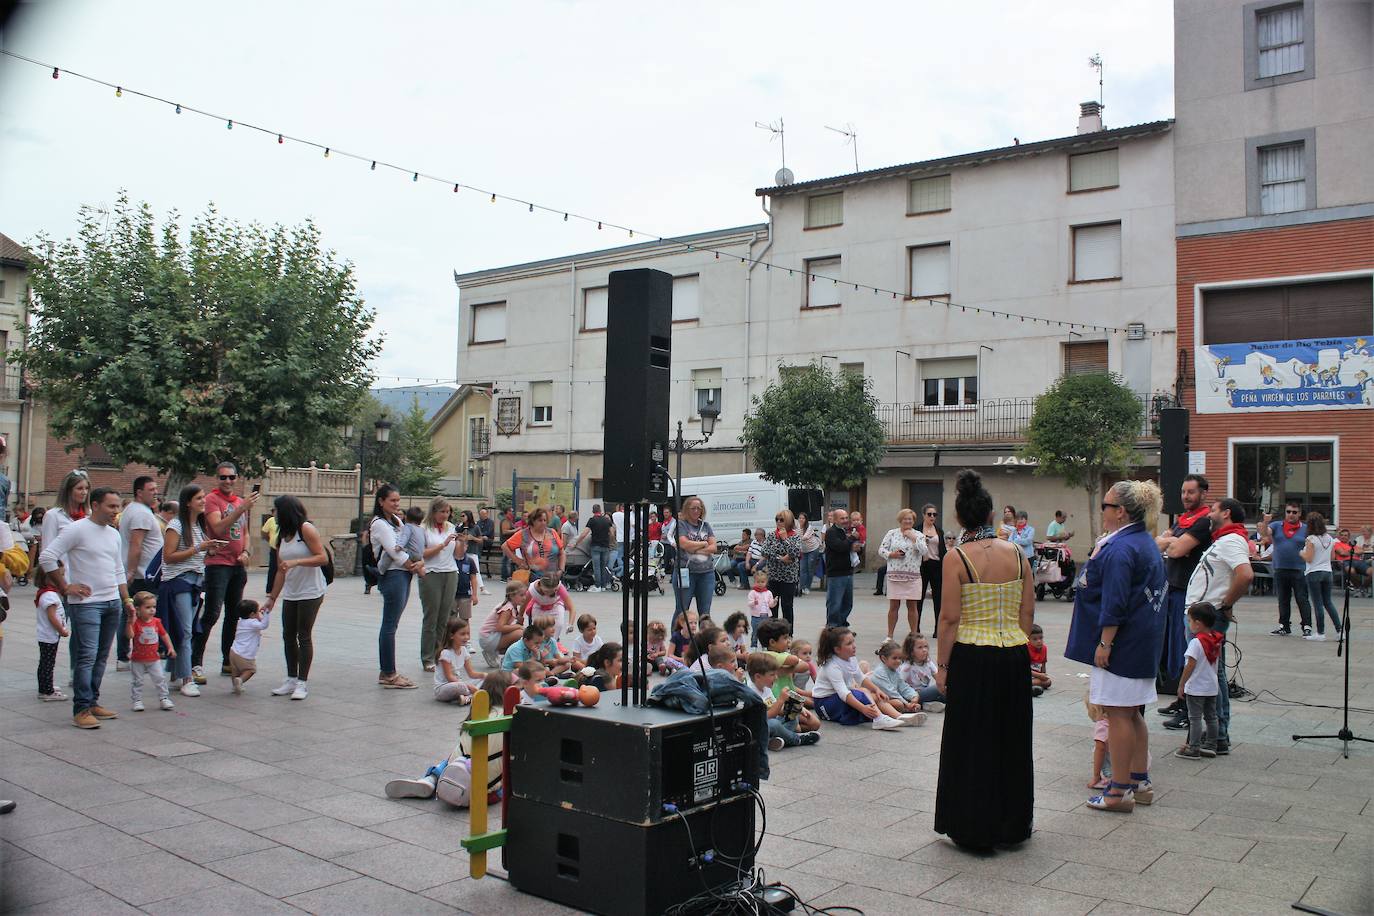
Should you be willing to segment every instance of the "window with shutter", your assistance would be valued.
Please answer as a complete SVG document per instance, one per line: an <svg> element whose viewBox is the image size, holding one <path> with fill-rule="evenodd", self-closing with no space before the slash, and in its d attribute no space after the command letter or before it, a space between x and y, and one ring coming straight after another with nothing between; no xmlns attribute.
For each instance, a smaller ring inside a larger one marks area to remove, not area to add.
<svg viewBox="0 0 1374 916"><path fill-rule="evenodd" d="M802 308L813 309L836 307L842 304L841 287L837 281L841 272L842 261L840 257L827 257L804 261L807 279L806 286L806 298Z"/></svg>
<svg viewBox="0 0 1374 916"><path fill-rule="evenodd" d="M1108 360L1108 346L1106 341L1083 341L1063 344L1064 375L1072 375L1094 373L1104 373L1109 371Z"/></svg>
<svg viewBox="0 0 1374 916"><path fill-rule="evenodd" d="M1307 205L1305 163L1305 143L1297 142L1257 149L1260 184L1260 212L1264 214L1290 212L1305 209Z"/></svg>
<svg viewBox="0 0 1374 916"><path fill-rule="evenodd" d="M531 425L551 425L553 416L553 383L548 381L530 383Z"/></svg>
<svg viewBox="0 0 1374 916"><path fill-rule="evenodd" d="M114 468L118 466L108 453L104 446L96 443L90 443L83 448L83 466L87 468Z"/></svg>
<svg viewBox="0 0 1374 916"><path fill-rule="evenodd" d="M1069 192L1076 192L1117 187L1119 183L1118 149L1111 149L1069 156Z"/></svg>
<svg viewBox="0 0 1374 916"><path fill-rule="evenodd" d="M672 321L688 321L700 319L699 287L699 275L688 275L674 278L672 293Z"/></svg>
<svg viewBox="0 0 1374 916"><path fill-rule="evenodd" d="M1258 57L1258 77L1265 78L1303 71L1305 67L1304 56L1304 20L1302 3L1289 6L1261 11L1256 18Z"/></svg>
<svg viewBox="0 0 1374 916"><path fill-rule="evenodd" d="M603 330L607 327L608 313L608 287L584 288L583 319L582 331Z"/></svg>
<svg viewBox="0 0 1374 916"><path fill-rule="evenodd" d="M470 342L474 344L502 342L506 339L506 302L495 302L473 305L472 314Z"/></svg>
<svg viewBox="0 0 1374 916"><path fill-rule="evenodd" d="M1329 337L1374 336L1374 293L1370 278L1354 278L1331 281L1296 284L1278 284L1230 289L1204 290L1202 307L1202 343L1207 344L1241 343Z"/></svg>
<svg viewBox="0 0 1374 916"><path fill-rule="evenodd" d="M951 295L950 264L950 243L939 244L909 248L910 272L909 294L914 297L935 297Z"/></svg>
<svg viewBox="0 0 1374 916"><path fill-rule="evenodd" d="M1121 240L1121 222L1073 227L1073 282L1082 282L1120 279L1122 275Z"/></svg>
<svg viewBox="0 0 1374 916"><path fill-rule="evenodd" d="M806 220L806 228L811 229L839 225L843 223L843 192L830 193L812 196L807 199Z"/></svg>
<svg viewBox="0 0 1374 916"><path fill-rule="evenodd" d="M976 357L951 358L919 360L922 391L922 405L926 407L951 407L976 405L978 386Z"/></svg>
<svg viewBox="0 0 1374 916"><path fill-rule="evenodd" d="M908 215L913 215L946 211L951 209L951 175L942 175L933 177L913 179L909 182Z"/></svg>
<svg viewBox="0 0 1374 916"><path fill-rule="evenodd" d="M717 368L692 370L692 385L694 393L694 404L696 415L700 415L703 407L709 404L714 405L719 413L723 413L722 399L723 383L723 374L721 369Z"/></svg>

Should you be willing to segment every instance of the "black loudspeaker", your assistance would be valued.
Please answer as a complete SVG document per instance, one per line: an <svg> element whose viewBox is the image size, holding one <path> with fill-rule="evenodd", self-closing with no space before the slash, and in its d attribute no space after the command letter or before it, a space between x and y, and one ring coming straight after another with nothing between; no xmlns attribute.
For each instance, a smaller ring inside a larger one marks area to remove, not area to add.
<svg viewBox="0 0 1374 916"><path fill-rule="evenodd" d="M754 797L745 796L694 809L681 816L646 826L642 826L511 796L504 825L509 833L502 855L513 888L592 913L632 916L660 913L705 891L748 875L754 863ZM627 769L621 776L633 778Z"/></svg>
<svg viewBox="0 0 1374 916"><path fill-rule="evenodd" d="M712 718L658 707L626 707L607 702L595 707L555 707L542 704L517 707L510 747L513 797L644 826L719 799L745 795L758 785L758 749L739 709L719 709Z"/></svg>
<svg viewBox="0 0 1374 916"><path fill-rule="evenodd" d="M1159 418L1160 440L1160 483L1163 499L1163 511L1170 515L1177 515L1184 511L1181 499L1181 487L1188 470L1189 426L1189 411L1185 408L1161 408Z"/></svg>
<svg viewBox="0 0 1374 916"><path fill-rule="evenodd" d="M667 499L667 462L671 357L672 304L672 275L653 269L611 271L609 278L606 342L606 379L603 460L603 501L632 503L644 500L659 502Z"/></svg>

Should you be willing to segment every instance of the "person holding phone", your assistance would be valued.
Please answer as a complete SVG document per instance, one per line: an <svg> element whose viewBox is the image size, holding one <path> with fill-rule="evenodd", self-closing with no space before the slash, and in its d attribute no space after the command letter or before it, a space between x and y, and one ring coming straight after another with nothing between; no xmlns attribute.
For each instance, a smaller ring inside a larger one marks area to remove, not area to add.
<svg viewBox="0 0 1374 916"><path fill-rule="evenodd" d="M202 592L205 574L205 554L225 543L206 537L204 511L206 498L203 488L193 483L182 488L179 496L177 517L170 521L164 535L162 575L158 600L159 612L164 615L164 624L177 651L176 656L167 662L172 679L170 686L188 697L200 696L200 692L193 678L192 652L195 609Z"/></svg>
<svg viewBox="0 0 1374 916"><path fill-rule="evenodd" d="M205 684L203 661L205 646L224 607L237 608L243 597L247 579L247 567L251 559L251 538L247 537L247 519L260 494L256 489L245 498L233 492L238 478L237 468L232 462L224 461L217 468L218 486L205 495L205 531L208 536L220 542L205 558L205 594L200 623L193 642L192 671L197 684ZM230 676L229 655L236 633L237 619L233 613L225 616L221 632L221 675Z"/></svg>
<svg viewBox="0 0 1374 916"><path fill-rule="evenodd" d="M435 497L431 502L422 528L425 538L425 546L422 553L426 574L420 581L419 590L423 616L420 652L423 669L427 672L435 671L438 653L447 648L447 627L454 609L457 590L458 566L455 557L455 543L467 536L452 523L452 506L444 497Z"/></svg>

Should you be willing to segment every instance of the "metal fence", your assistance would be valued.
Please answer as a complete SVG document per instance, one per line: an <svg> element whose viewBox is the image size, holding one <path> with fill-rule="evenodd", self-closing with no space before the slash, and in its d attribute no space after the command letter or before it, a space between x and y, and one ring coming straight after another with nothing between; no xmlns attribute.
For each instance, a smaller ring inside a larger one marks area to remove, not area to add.
<svg viewBox="0 0 1374 916"><path fill-rule="evenodd" d="M1036 398L1005 398L980 400L972 404L957 406L929 406L913 402L880 404L876 412L889 444L964 442L996 443L1001 442L1023 442L1034 411ZM1142 439L1158 438L1159 409L1178 405L1172 393L1158 392L1153 394L1136 393L1145 410L1140 433Z"/></svg>

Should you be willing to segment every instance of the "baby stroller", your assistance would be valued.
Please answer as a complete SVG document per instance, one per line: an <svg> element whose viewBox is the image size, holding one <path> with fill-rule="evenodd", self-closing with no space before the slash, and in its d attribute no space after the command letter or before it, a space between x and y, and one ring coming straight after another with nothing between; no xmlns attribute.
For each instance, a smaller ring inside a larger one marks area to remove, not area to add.
<svg viewBox="0 0 1374 916"><path fill-rule="evenodd" d="M569 564L565 569L560 582L570 591L584 591L595 584L594 570L590 560L580 564Z"/></svg>
<svg viewBox="0 0 1374 916"><path fill-rule="evenodd" d="M663 578L664 574L662 561L663 553L662 545L657 542L650 542L649 549L648 587L660 595L664 594ZM607 585L611 591L620 591L623 581L634 576L636 557L636 551L632 550L627 552L625 559L625 568L620 575L608 571L609 580Z"/></svg>
<svg viewBox="0 0 1374 916"><path fill-rule="evenodd" d="M1044 600L1047 592L1062 600L1069 601L1073 600L1075 590L1074 585L1076 565L1066 544L1054 542L1046 542L1037 545L1034 566L1034 575L1035 593L1037 600Z"/></svg>
<svg viewBox="0 0 1374 916"><path fill-rule="evenodd" d="M714 594L721 597L727 593L729 586L729 577L735 573L735 563L730 549L728 547L718 551L713 560L713 567L715 580L714 585Z"/></svg>

